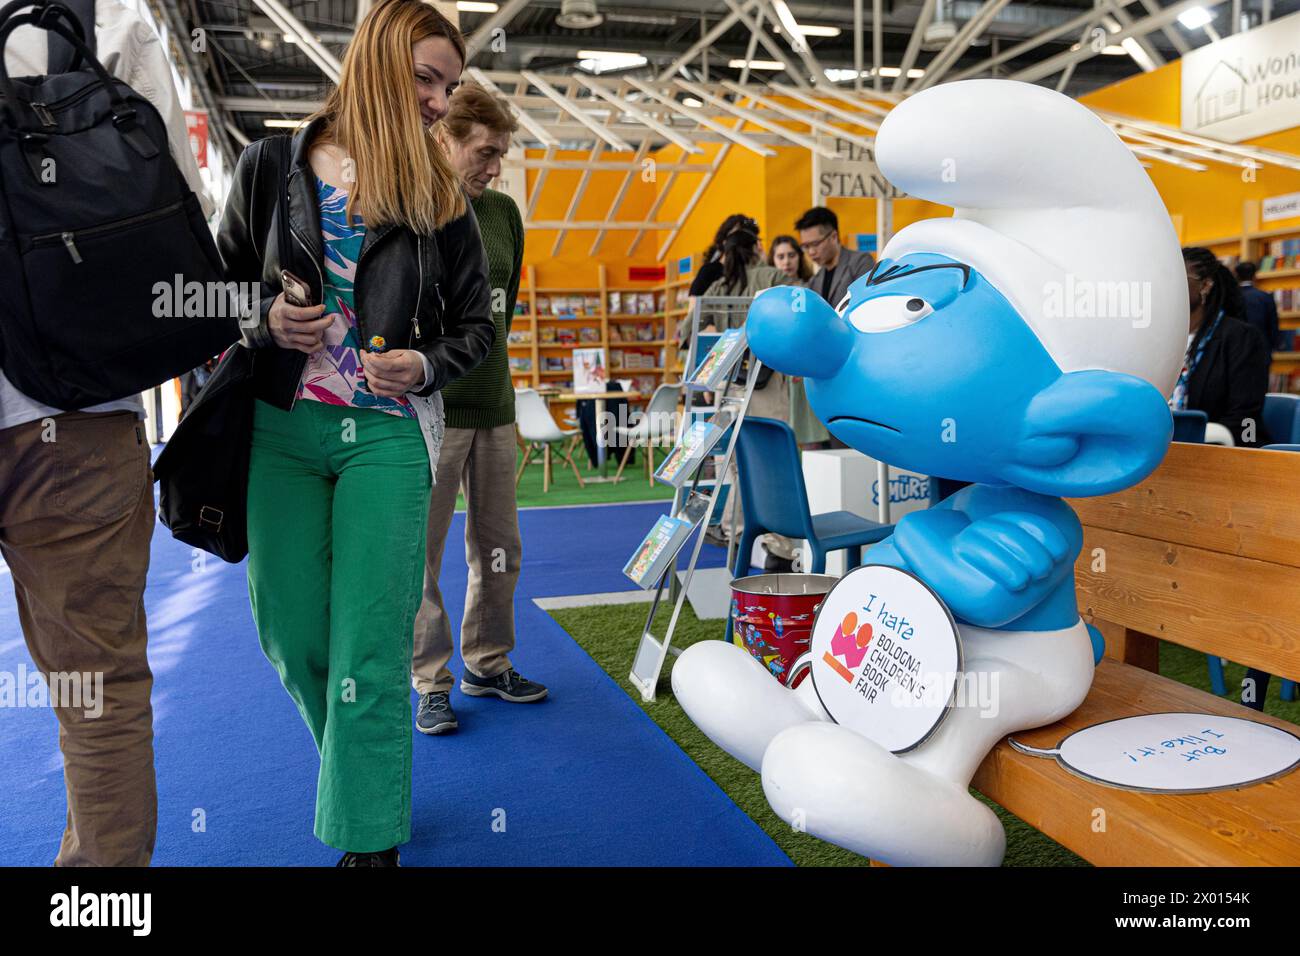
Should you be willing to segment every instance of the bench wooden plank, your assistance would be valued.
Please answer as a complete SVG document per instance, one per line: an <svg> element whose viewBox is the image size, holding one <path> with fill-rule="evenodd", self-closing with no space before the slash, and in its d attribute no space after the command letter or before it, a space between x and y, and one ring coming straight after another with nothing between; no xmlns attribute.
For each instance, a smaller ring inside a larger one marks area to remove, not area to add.
<svg viewBox="0 0 1300 956"><path fill-rule="evenodd" d="M1120 623L1127 628L1290 678L1300 677L1300 573L1290 566L1259 561L1086 526L1084 550L1075 566L1081 614ZM1092 571L1092 548L1103 548L1107 559L1104 573Z"/></svg>
<svg viewBox="0 0 1300 956"><path fill-rule="evenodd" d="M1084 525L1300 568L1300 455L1239 448L1173 443L1161 467L1145 481L1129 489L1102 497L1068 500Z"/></svg>
<svg viewBox="0 0 1300 956"><path fill-rule="evenodd" d="M1203 865L1300 865L1300 772L1239 790L1193 795L1165 795L1133 792L1091 783L1066 772L1055 760L1021 754L1004 740L986 757L971 785L1044 833L1095 864L1116 866ZM1072 715L1052 726L1014 734L1017 740L1034 747L1054 747L1073 731L1121 717L1149 713L1187 711L1255 719L1296 733L1300 728L1154 674L1105 659L1097 668L1090 697ZM1098 809L1104 811L1105 831L1093 831Z"/></svg>

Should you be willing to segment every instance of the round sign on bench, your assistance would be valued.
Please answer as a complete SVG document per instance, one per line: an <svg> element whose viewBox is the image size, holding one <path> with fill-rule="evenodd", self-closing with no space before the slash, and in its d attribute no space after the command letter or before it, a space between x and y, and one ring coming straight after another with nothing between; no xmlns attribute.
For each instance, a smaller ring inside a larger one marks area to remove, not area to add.
<svg viewBox="0 0 1300 956"><path fill-rule="evenodd" d="M961 644L955 620L939 597L914 574L889 566L864 566L851 571L837 582L823 601L814 623L810 650L813 686L822 704L834 721L850 728L897 754L912 749L929 737L948 713L962 664Z"/></svg>
<svg viewBox="0 0 1300 956"><path fill-rule="evenodd" d="M1300 738L1285 730L1254 720L1192 713L1159 713L1122 718L1095 725L1068 735L1056 749L1032 748L1011 739L1011 745L1022 752L1037 756L1054 757L1065 769L1085 779L1113 787L1146 792L1194 794L1243 787L1284 775L1300 765Z"/></svg>

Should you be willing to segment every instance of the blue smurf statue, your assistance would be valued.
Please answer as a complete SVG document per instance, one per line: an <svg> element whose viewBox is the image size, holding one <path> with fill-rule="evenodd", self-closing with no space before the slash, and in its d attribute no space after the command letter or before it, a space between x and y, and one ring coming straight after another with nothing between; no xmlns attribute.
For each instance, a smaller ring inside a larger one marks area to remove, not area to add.
<svg viewBox="0 0 1300 956"><path fill-rule="evenodd" d="M933 735L912 750L897 755L829 718L808 680L788 691L743 649L721 641L697 643L682 654L672 673L674 692L692 719L719 745L761 774L765 794L777 815L823 839L894 865L998 865L1005 852L1005 834L994 812L967 792L972 775L993 746L1008 733L1055 722L1075 709L1086 696L1101 647L1078 614L1073 567L1082 545L1081 523L1061 497L1104 495L1138 483L1158 467L1172 434L1166 397L1177 377L1187 334L1187 290L1177 239L1161 200L1133 153L1089 109L1048 89L1010 81L982 80L938 85L894 107L877 134L876 159L883 174L909 195L954 208L953 217L915 222L892 237L871 274L857 278L835 309L809 290L786 287L765 291L752 304L745 327L760 360L805 381L811 406L832 433L854 448L904 469L973 482L937 506L902 517L892 536L867 552L865 561L912 571L942 598L959 624L967 685L991 690L991 700L957 700Z"/></svg>

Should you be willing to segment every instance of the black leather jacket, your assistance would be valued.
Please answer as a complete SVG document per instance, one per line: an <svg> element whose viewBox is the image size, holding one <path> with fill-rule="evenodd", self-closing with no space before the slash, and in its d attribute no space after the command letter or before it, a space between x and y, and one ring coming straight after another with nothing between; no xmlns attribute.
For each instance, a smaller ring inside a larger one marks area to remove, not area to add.
<svg viewBox="0 0 1300 956"><path fill-rule="evenodd" d="M432 235L419 235L402 226L385 225L366 230L353 287L360 340L365 344L374 335L382 336L391 348L416 349L430 360L434 376L417 394L427 397L471 370L486 357L496 335L491 315L487 263L477 222L468 202L465 214ZM268 310L281 289L280 270L284 268L312 286L313 302L323 301L323 246L314 176L307 160L308 148L323 121L317 119L294 137L287 183L291 249L280 249L274 214L276 209L275 154L265 139L246 147L239 160L217 239L228 282L261 282L259 324L244 326L243 344L255 350L254 369L257 396L281 409L291 408L307 357L304 352L276 347L268 326Z"/></svg>

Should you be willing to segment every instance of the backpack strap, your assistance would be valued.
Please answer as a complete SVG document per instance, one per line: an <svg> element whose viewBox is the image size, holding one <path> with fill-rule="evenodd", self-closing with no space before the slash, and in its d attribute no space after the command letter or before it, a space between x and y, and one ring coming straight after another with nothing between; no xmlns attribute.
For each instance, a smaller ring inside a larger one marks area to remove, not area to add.
<svg viewBox="0 0 1300 956"><path fill-rule="evenodd" d="M48 58L47 75L54 75L73 71L87 67L79 51L53 31L48 31L47 36ZM81 35L87 47L92 55L97 55L95 27L95 0L58 0L59 4L68 8L82 27Z"/></svg>

